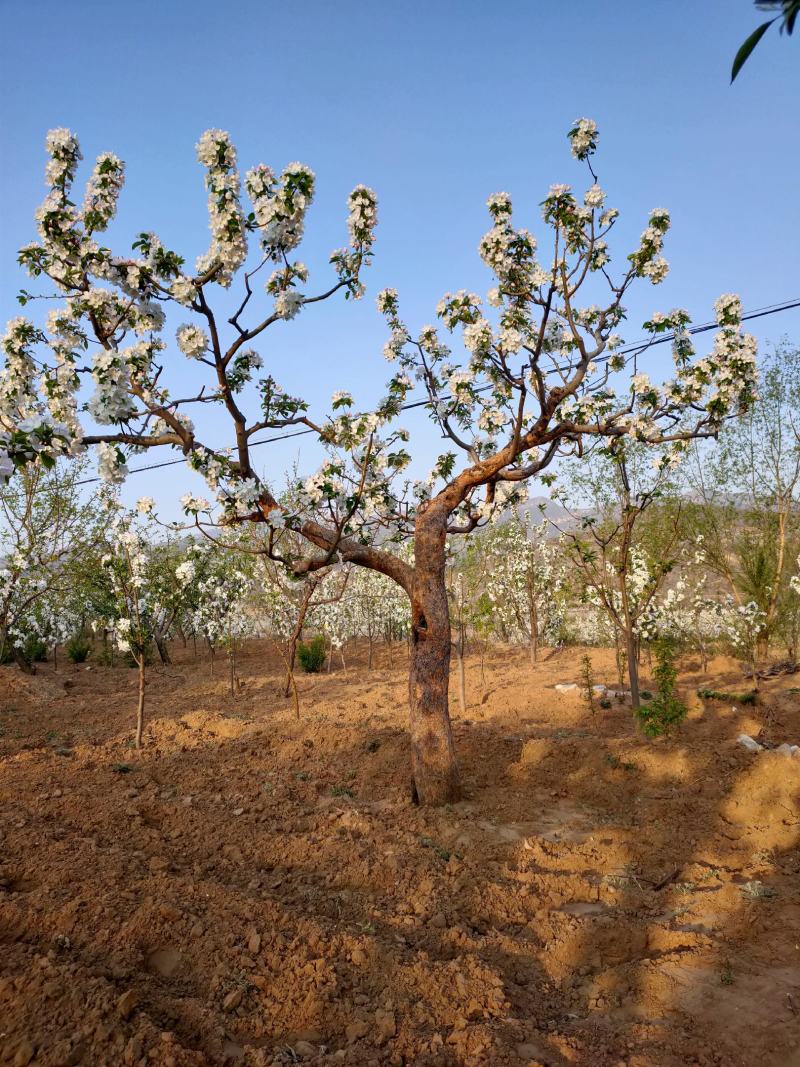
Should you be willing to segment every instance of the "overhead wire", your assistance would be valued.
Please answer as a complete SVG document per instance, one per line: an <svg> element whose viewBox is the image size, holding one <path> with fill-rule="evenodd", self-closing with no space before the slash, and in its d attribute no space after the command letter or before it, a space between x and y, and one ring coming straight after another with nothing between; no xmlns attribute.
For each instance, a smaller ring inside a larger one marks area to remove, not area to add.
<svg viewBox="0 0 800 1067"><path fill-rule="evenodd" d="M635 355L657 345L669 342L674 339L674 331L657 337L627 344L615 350L613 354L600 357L594 362L604 362L621 355ZM800 297L763 307L742 315L741 322L748 321L800 307ZM250 449L264 445L271 444L318 432L311 428L306 428L255 440L247 444ZM185 464L185 458L164 461L128 469L129 475ZM692 335L701 334L718 328L717 322L710 322L688 328L686 332ZM400 411L406 411L429 405L431 400L424 399L409 402L400 406ZM74 482L75 487L100 482L101 478L96 476ZM492 386L485 386L481 391L485 391ZM570 369L566 367L554 369Z"/></svg>

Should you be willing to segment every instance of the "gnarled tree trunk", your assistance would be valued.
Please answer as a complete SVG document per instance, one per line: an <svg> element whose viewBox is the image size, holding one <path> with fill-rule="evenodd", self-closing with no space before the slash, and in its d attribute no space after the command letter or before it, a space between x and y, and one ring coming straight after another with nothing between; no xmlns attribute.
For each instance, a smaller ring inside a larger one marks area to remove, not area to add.
<svg viewBox="0 0 800 1067"><path fill-rule="evenodd" d="M448 699L451 635L445 572L446 515L426 511L418 518L415 535L415 568L411 596L412 629L410 651L409 686L410 727L412 751L413 792L416 800L423 805L438 805L457 800L460 794L458 769L449 716Z"/></svg>

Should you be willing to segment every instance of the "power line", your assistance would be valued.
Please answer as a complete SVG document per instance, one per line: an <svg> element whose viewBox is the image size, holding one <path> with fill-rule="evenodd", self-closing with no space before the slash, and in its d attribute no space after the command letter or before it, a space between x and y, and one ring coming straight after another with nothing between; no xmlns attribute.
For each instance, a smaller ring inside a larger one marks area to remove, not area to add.
<svg viewBox="0 0 800 1067"><path fill-rule="evenodd" d="M674 339L675 333L670 333L651 339L647 339L626 345L618 349L611 355L600 357L597 362L607 361L616 356L637 354L656 345L662 344ZM741 321L744 322L800 307L800 297L760 308L741 316ZM253 448L317 432L310 428L303 429L256 440L249 443L248 447ZM130 469L127 474L135 474L185 464L186 460L181 458ZM700 334L718 328L717 322L711 322L689 328L686 332L692 335ZM430 404L430 400L418 400L401 405L399 410L404 411L426 406ZM102 481L98 476L74 482L75 487L95 483ZM492 386L485 386L481 391L487 391Z"/></svg>

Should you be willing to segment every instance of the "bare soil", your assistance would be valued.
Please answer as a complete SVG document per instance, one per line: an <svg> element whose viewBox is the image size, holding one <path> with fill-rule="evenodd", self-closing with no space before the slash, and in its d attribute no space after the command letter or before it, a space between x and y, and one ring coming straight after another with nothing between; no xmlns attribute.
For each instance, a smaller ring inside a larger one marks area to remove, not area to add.
<svg viewBox="0 0 800 1067"><path fill-rule="evenodd" d="M221 657L211 678L209 661L173 647L174 666L151 669L144 750L132 749L137 672L121 667L43 665L32 680L3 667L0 692L0 1063L118 1067L310 1064L530 1067L681 1067L688 1064L771 1067L800 1066L800 759L772 751L750 754L735 742L743 731L775 744L800 741L800 675L770 678L756 707L696 698L697 685L747 689L735 663L717 659L704 676L695 662L682 663L681 686L691 705L690 717L673 738L649 741L638 734L624 702L590 713L579 693L557 693L554 683L578 681L581 649L546 655L534 670L523 651L494 649L482 670L477 655L468 660L468 717L453 714L466 794L462 802L439 810L417 809L409 799L405 648L381 649L372 672L359 652L346 672L299 677L301 719L282 696L279 660L267 644L253 642L239 661L240 690L232 697ZM610 653L591 651L596 681L616 684Z"/></svg>

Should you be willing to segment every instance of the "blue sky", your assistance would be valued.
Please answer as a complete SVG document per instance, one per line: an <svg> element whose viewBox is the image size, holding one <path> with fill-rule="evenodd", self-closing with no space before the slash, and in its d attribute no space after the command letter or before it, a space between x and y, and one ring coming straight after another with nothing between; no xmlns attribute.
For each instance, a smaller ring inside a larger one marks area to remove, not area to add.
<svg viewBox="0 0 800 1067"><path fill-rule="evenodd" d="M464 287L484 293L492 282L475 249L487 227L486 196L500 189L512 194L517 222L541 233L538 205L551 182L567 181L582 189L583 172L570 156L565 134L575 117L595 118L602 134L596 165L609 202L623 212L612 253L624 259L656 205L670 208L674 224L665 249L672 273L659 288L642 284L630 301L626 340L639 339L641 322L657 309L686 306L698 323L709 320L716 295L736 290L748 310L799 295L800 41L769 32L731 88L728 75L735 50L761 18L748 0L687 0L551 3L529 2L327 3L141 1L137 4L6 0L0 7L6 48L0 78L2 231L0 235L0 311L5 319L19 313L14 293L32 285L16 266L15 249L35 236L32 215L43 194L44 132L68 125L79 135L86 161L108 148L127 162L127 182L109 243L122 254L138 231L151 228L190 261L208 245L205 196L193 146L202 130L214 126L231 131L243 170L261 160L278 169L291 160L303 160L317 173L317 194L301 255L312 271L310 291L325 287L329 251L345 243L346 193L360 181L375 187L381 204L375 264L366 278L369 294L361 303L329 302L272 331L261 352L286 388L306 394L321 415L333 390L349 387L364 408L378 397L389 371L380 354L386 332L372 300L379 288L394 285L411 329L430 323L442 292ZM152 493L172 514L171 501L187 484L183 468L130 479L130 496ZM751 328L762 342L800 335L798 311L761 320ZM277 482L300 448L295 441L261 450L260 461ZM422 473L438 440L425 428L417 473ZM228 440L221 417L206 435L215 444ZM300 452L302 466L314 468L314 455Z"/></svg>

